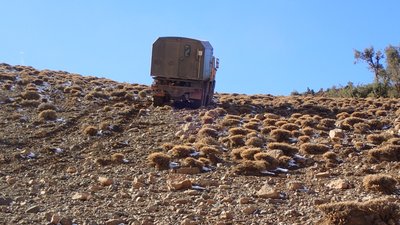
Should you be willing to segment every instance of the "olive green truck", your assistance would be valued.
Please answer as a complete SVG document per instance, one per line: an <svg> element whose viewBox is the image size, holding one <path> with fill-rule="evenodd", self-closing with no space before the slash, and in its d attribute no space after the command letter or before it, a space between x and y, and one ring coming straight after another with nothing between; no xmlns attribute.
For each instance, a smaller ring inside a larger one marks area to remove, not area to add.
<svg viewBox="0 0 400 225"><path fill-rule="evenodd" d="M153 99L153 105L158 106L175 103L195 108L209 105L212 101L215 85L215 77L219 62L213 55L213 49L211 45L208 41L202 41L194 39L181 37L160 37L154 43L152 47L151 75L154 80L152 85Z"/></svg>

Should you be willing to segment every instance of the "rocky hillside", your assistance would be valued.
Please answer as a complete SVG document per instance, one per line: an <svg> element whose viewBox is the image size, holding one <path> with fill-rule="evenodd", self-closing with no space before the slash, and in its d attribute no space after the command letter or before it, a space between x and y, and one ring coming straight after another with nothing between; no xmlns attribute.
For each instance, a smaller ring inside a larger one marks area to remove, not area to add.
<svg viewBox="0 0 400 225"><path fill-rule="evenodd" d="M107 79L73 74L61 71L37 70L31 67L0 65L0 224L105 224L109 225L126 224L363 224L400 224L400 194L399 190L400 166L400 101L396 99L337 99L301 96L280 97L265 95L217 94L211 107L196 109L176 109L170 106L153 107L150 89L146 85L120 83Z"/></svg>

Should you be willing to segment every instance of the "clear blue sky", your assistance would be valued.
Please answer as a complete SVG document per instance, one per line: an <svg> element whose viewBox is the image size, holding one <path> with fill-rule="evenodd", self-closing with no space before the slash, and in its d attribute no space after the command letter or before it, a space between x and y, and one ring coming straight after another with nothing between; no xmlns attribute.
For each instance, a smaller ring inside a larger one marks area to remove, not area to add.
<svg viewBox="0 0 400 225"><path fill-rule="evenodd" d="M156 0L138 1L130 0L0 0L1 5L0 24L0 62L14 65L19 64L29 65L39 69L64 70L70 72L108 78L119 81L146 84L151 84L150 65L152 43L160 36L181 36L207 40L213 45L215 55L220 58L220 69L217 74L217 91L233 93L288 95L292 90L305 91L307 87L317 90L352 81L356 84L365 84L373 81L373 76L366 68L365 64L353 64L353 49L361 49L371 46L382 49L389 44L398 45L400 41L399 16L400 0L337 0L333 1L315 0L255 0L251 1L229 0L212 0L194 1L176 0L160 1Z"/></svg>

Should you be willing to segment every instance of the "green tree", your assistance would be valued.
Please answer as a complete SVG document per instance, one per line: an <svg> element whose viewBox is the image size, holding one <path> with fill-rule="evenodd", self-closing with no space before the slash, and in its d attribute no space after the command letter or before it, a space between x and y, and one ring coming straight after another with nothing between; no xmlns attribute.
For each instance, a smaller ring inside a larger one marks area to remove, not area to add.
<svg viewBox="0 0 400 225"><path fill-rule="evenodd" d="M375 82L379 82L380 80L384 80L385 75L385 70L381 62L381 61L384 57L384 56L380 50L379 52L379 50L375 52L374 47L370 47L365 49L362 52L357 50L354 50L354 57L356 61L353 63L357 63L361 60L368 64L368 69L375 74Z"/></svg>
<svg viewBox="0 0 400 225"><path fill-rule="evenodd" d="M386 59L386 70L387 72L392 85L395 87L397 93L400 94L400 47L397 47L390 45L385 49Z"/></svg>

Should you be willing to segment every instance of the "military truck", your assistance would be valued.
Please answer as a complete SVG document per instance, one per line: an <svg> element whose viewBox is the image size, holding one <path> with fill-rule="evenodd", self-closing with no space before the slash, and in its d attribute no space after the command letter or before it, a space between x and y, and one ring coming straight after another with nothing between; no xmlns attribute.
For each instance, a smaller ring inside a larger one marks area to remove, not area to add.
<svg viewBox="0 0 400 225"><path fill-rule="evenodd" d="M152 85L153 99L154 106L161 106L167 104L178 104L195 108L209 105L212 101L215 85L215 78L216 72L219 66L219 60L213 56L213 49L211 45L208 41L202 41L194 39L181 37L160 37L154 43L152 47L151 75L154 80Z"/></svg>

